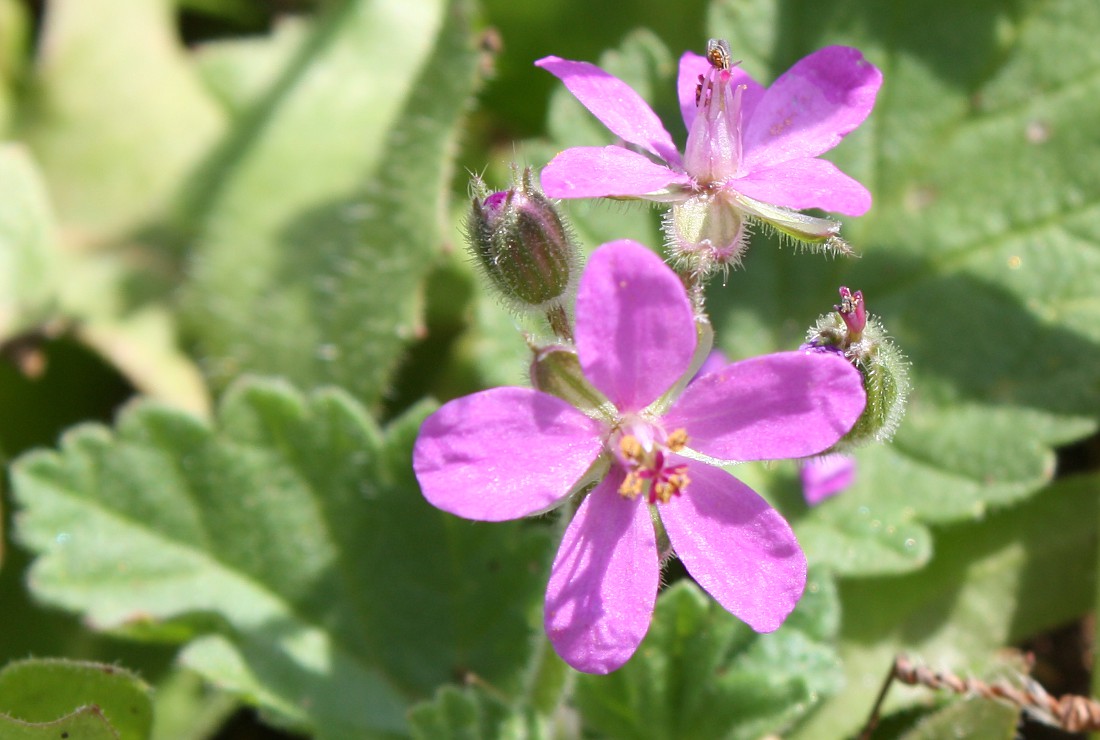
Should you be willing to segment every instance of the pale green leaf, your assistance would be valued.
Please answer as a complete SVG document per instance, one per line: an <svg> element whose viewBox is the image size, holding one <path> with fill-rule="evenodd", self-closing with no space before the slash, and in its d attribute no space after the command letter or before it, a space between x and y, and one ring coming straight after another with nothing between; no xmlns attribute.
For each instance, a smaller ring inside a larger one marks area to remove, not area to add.
<svg viewBox="0 0 1100 740"><path fill-rule="evenodd" d="M471 9L465 0L355 0L337 5L313 27L265 95L243 116L212 166L199 181L190 217L199 227L189 305L190 321L211 376L220 384L244 372L279 373L304 386L335 382L370 404L378 402L405 347L422 332L422 284L443 246L453 153L460 119L467 107L476 80L478 55L470 32Z"/></svg>
<svg viewBox="0 0 1100 740"><path fill-rule="evenodd" d="M51 315L56 303L58 257L55 251L54 218L44 184L26 149L16 144L0 145L0 339L7 339L42 322Z"/></svg>
<svg viewBox="0 0 1100 740"><path fill-rule="evenodd" d="M279 75L302 46L310 29L310 23L298 16L279 19L268 37L248 37L208 42L197 49L195 56L197 68L207 86L232 116L236 117L247 113L250 108L258 104L278 80Z"/></svg>
<svg viewBox="0 0 1100 740"><path fill-rule="evenodd" d="M29 142L44 172L60 216L70 235L80 242L116 237L161 215L184 177L206 153L224 126L223 114L198 82L175 31L173 0L82 0L48 3L28 97L29 105L20 117L19 132Z"/></svg>
<svg viewBox="0 0 1100 740"><path fill-rule="evenodd" d="M233 696L215 689L206 684L199 675L182 667L178 667L157 682L154 698L154 717L151 735L152 740L208 740L238 707L238 702Z"/></svg>
<svg viewBox="0 0 1100 740"><path fill-rule="evenodd" d="M965 738L969 740L1013 740L1018 737L1017 730L1020 719L1020 711L1013 707L990 700L974 697L969 699L956 701L924 718L914 728L903 735L899 740L941 740L945 738Z"/></svg>

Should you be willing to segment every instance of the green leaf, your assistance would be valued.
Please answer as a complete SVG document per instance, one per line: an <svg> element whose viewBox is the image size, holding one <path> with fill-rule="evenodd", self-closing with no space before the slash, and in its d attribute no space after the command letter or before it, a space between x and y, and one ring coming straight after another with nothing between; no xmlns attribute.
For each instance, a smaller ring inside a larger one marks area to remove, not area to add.
<svg viewBox="0 0 1100 740"><path fill-rule="evenodd" d="M199 197L190 205L190 219L200 226L189 302L191 323L213 379L221 384L245 371L280 374L305 387L334 382L368 403L378 402L404 349L422 330L422 286L443 243L453 154L459 123L474 90L478 58L470 29L472 9L466 0L355 0L337 5L318 22L262 99L241 119L214 164L198 182Z"/></svg>
<svg viewBox="0 0 1100 740"><path fill-rule="evenodd" d="M1020 711L1013 707L990 700L979 698L969 698L955 701L920 721L917 726L902 736L900 740L940 740L944 738L966 738L970 740L1012 740L1017 737L1017 729L1020 719Z"/></svg>
<svg viewBox="0 0 1100 740"><path fill-rule="evenodd" d="M207 740L212 737L238 707L235 697L207 686L198 674L182 667L178 667L157 683L154 698L154 722L151 736L152 740Z"/></svg>
<svg viewBox="0 0 1100 740"><path fill-rule="evenodd" d="M9 664L0 672L0 714L29 723L51 723L70 714L78 707L95 707L116 734L108 735L123 740L144 740L149 737L152 725L152 707L149 687L135 675L116 666L54 659L32 659Z"/></svg>
<svg viewBox="0 0 1100 740"><path fill-rule="evenodd" d="M269 36L236 38L205 43L196 52L195 59L197 70L210 90L234 118L244 115L253 107L260 104L265 94L278 80L279 75L301 48L312 26L302 17L288 17L278 20Z"/></svg>
<svg viewBox="0 0 1100 740"><path fill-rule="evenodd" d="M785 729L838 687L842 674L831 643L839 624L835 588L826 574L811 574L805 597L783 627L775 633L760 636L719 606L690 581L679 581L660 595L650 631L634 657L623 668L606 676L579 676L574 699L586 724L602 734L618 738L668 738L701 737L756 738Z"/></svg>
<svg viewBox="0 0 1100 740"><path fill-rule="evenodd" d="M847 222L843 233L862 254L861 260L828 260L779 249L775 240L756 234L742 271L731 275L728 287L712 286L708 298L720 346L733 358L796 347L816 316L831 309L840 284L860 289L912 362L913 393L908 413L893 443L861 450L855 487L806 516L805 531L828 532L834 548L865 554L829 560L850 574L882 573L906 567L906 560L868 557L882 548L847 529L866 518L898 532L916 526L913 542L922 545L921 525L978 519L992 509L1013 504L1041 489L1054 475L1053 448L1095 432L1100 402L1100 306L1094 291L1100 276L1100 176L1080 163L1100 155L1100 143L1081 122L1100 119L1099 9L1068 0L1039 3L983 2L960 17L945 0L923 0L899 5L830 0L808 12L797 0L725 1L712 5L710 34L728 38L743 67L766 83L801 57L831 43L853 44L884 71L884 84L871 118L828 156L871 189L876 201L869 215Z"/></svg>
<svg viewBox="0 0 1100 740"><path fill-rule="evenodd" d="M56 300L57 258L54 249L54 220L45 187L36 168L24 148L15 144L0 145L0 340L7 339L44 321L50 314Z"/></svg>
<svg viewBox="0 0 1100 740"><path fill-rule="evenodd" d="M443 686L430 701L420 703L411 709L409 715L412 737L424 740L477 740L481 738L498 738L502 740L530 740L553 737L546 721L541 719L529 709L518 709L493 696L486 690L476 687L457 688L452 686Z"/></svg>
<svg viewBox="0 0 1100 740"><path fill-rule="evenodd" d="M800 731L799 738L842 737L852 732L868 711L882 678L898 653L916 656L929 665L973 675L992 663L999 648L1079 617L1092 607L1096 570L1096 528L1100 479L1096 475L1062 480L1020 506L992 514L982 521L936 529L936 554L925 570L900 577L843 580L840 590L845 616L839 650L847 677L846 688L818 711ZM915 694L895 691L886 704L888 710L913 703Z"/></svg>
<svg viewBox="0 0 1100 740"><path fill-rule="evenodd" d="M42 165L62 221L81 242L116 237L145 223L163 212L182 178L203 157L223 128L223 115L198 82L175 33L173 0L85 0L75 3L51 3L47 8L29 95L30 104L21 116L19 128Z"/></svg>
<svg viewBox="0 0 1100 740"><path fill-rule="evenodd" d="M52 722L40 723L27 723L0 715L0 730L6 740L57 740L57 738L72 738L82 740L119 740L119 736L97 707L89 706L78 709L71 714Z"/></svg>
<svg viewBox="0 0 1100 740"><path fill-rule="evenodd" d="M27 333L42 339L70 332L110 362L140 391L199 413L208 413L208 395L197 368L177 347L175 322L162 305L153 302L136 305L130 295L136 283L149 278L135 269L133 254L77 249L60 239L54 211L43 177L24 146L10 143L0 149L0 342Z"/></svg>
<svg viewBox="0 0 1100 740"><path fill-rule="evenodd" d="M25 58L30 32L29 12L18 0L0 0L0 136L6 140L15 105L15 86L21 75L26 62Z"/></svg>
<svg viewBox="0 0 1100 740"><path fill-rule="evenodd" d="M426 408L416 409L382 432L358 404L340 391L322 391L305 399L281 383L251 381L237 386L224 397L214 428L152 402L133 406L119 418L116 432L97 426L80 427L64 435L60 452L31 453L12 465L20 541L40 555L29 572L30 588L41 600L81 612L91 626L147 637L189 640L181 660L217 685L258 704L283 722L331 737L404 729L406 702L423 697L454 676L472 672L506 691L516 689L530 646L530 611L544 589L547 542L543 528L522 523L476 525L436 511L422 499L410 468L411 448Z"/></svg>

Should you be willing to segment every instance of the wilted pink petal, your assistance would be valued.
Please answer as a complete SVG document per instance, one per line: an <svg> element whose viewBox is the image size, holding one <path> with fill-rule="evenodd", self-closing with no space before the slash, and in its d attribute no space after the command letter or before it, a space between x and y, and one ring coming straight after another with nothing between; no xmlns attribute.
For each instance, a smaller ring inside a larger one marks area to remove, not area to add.
<svg viewBox="0 0 1100 740"><path fill-rule="evenodd" d="M722 470L694 461L688 461L691 483L688 492L660 508L661 518L676 553L696 582L729 611L758 632L775 631L794 608L804 589L807 569L806 560L790 527L782 516L750 488Z"/></svg>
<svg viewBox="0 0 1100 740"><path fill-rule="evenodd" d="M842 357L828 353L798 351L767 355L734 363L692 382L664 417L666 428L686 428L689 434L688 447L718 459L736 461L769 460L804 457L821 452L834 444L850 430L863 411L865 397L859 372Z"/></svg>
<svg viewBox="0 0 1100 740"><path fill-rule="evenodd" d="M822 457L814 458L804 461L800 471L804 497L807 503L812 506L816 505L847 488L855 481L856 463L852 457L841 454L831 454Z"/></svg>
<svg viewBox="0 0 1100 740"><path fill-rule="evenodd" d="M819 155L835 147L843 137L860 125L871 111L882 80L880 71L865 60L859 51L851 47L833 46L819 50L800 60L770 86L745 124L743 154L745 165L750 169L767 167L779 162Z"/></svg>
<svg viewBox="0 0 1100 740"><path fill-rule="evenodd" d="M577 147L562 151L543 169L540 176L542 188L547 195L556 198L607 197L647 197L659 199L661 192L668 192L670 185L685 186L690 182L689 178L649 159L643 155L619 146L602 147Z"/></svg>
<svg viewBox="0 0 1100 740"><path fill-rule="evenodd" d="M585 376L622 412L639 411L659 397L688 369L697 341L692 309L681 281L656 254L636 242L622 240L605 245L592 254L579 286L576 311L577 321L575 333L578 354Z"/></svg>
<svg viewBox="0 0 1100 740"><path fill-rule="evenodd" d="M754 170L749 174L736 180L736 191L762 202L797 210L814 207L851 216L862 216L871 206L871 194L860 183L843 172L829 161L817 158L807 158L781 162L769 168Z"/></svg>
<svg viewBox="0 0 1100 740"><path fill-rule="evenodd" d="M680 157L670 135L652 109L629 85L590 63L566 60L553 56L538 60L535 64L557 76L577 99L610 130L627 142L640 146L675 167L680 166Z"/></svg>
<svg viewBox="0 0 1100 740"><path fill-rule="evenodd" d="M602 426L559 398L526 388L496 388L453 400L428 417L421 428L413 453L413 467L425 498L437 508L472 520L504 521L547 510L565 497L602 451Z"/></svg>
<svg viewBox="0 0 1100 740"><path fill-rule="evenodd" d="M654 529L646 506L639 501L624 498L616 492L624 477L622 469L615 469L582 503L567 530L554 561L547 589L544 619L546 632L559 655L576 670L601 674L616 670L631 657L647 632L652 616L658 585L659 568Z"/></svg>

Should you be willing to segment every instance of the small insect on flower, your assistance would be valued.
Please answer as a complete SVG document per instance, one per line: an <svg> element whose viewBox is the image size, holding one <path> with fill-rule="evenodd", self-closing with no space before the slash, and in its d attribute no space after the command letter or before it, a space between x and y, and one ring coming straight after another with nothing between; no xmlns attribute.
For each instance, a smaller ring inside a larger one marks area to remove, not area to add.
<svg viewBox="0 0 1100 740"><path fill-rule="evenodd" d="M723 39L710 39L707 44L706 57L711 66L718 70L729 70L733 67L731 49L727 41ZM695 97L696 107L700 105L704 89L705 75L699 74L697 86L696 84Z"/></svg>
<svg viewBox="0 0 1100 740"><path fill-rule="evenodd" d="M707 44L706 57L709 62L715 69L724 70L729 70L732 66L732 53L728 42L723 39L710 39Z"/></svg>

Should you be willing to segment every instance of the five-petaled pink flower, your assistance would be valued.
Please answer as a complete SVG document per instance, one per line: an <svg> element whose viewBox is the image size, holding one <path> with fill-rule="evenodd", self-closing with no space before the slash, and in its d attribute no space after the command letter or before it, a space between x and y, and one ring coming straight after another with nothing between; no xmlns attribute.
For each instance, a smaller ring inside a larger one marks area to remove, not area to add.
<svg viewBox="0 0 1100 740"><path fill-rule="evenodd" d="M664 397L689 370L698 340L693 311L681 281L651 250L625 239L604 245L594 252L581 279L577 297L575 343L583 375L609 402L603 411L586 414L555 396L528 388L495 388L451 401L425 420L414 449L414 468L425 498L438 508L473 520L500 521L541 513L561 503L597 470L603 477L581 502L554 559L545 602L545 628L557 652L573 667L592 674L613 671L629 659L648 630L659 584L659 551L652 513L657 513L671 545L695 580L728 610L759 631L776 630L797 603L805 584L806 560L786 520L750 488L711 463L802 457L826 450L845 434L861 414L865 400L860 375L844 358L833 353L797 351L768 355L730 364L695 380L674 401Z"/></svg>
<svg viewBox="0 0 1100 740"><path fill-rule="evenodd" d="M744 246L746 218L761 220L795 238L847 249L836 236L840 223L795 212L810 207L858 217L869 209L872 198L864 186L818 155L832 149L870 114L881 82L881 73L854 48L835 46L824 48L800 60L766 89L730 60L726 42L712 42L707 58L688 52L681 57L678 80L679 103L688 134L683 158L657 116L639 95L625 83L590 63L547 57L535 63L558 77L581 103L624 142L624 146L580 147L563 150L540 173L545 194L557 198L639 198L675 204L667 224L671 248L682 254L709 248L719 262L736 263Z"/></svg>

